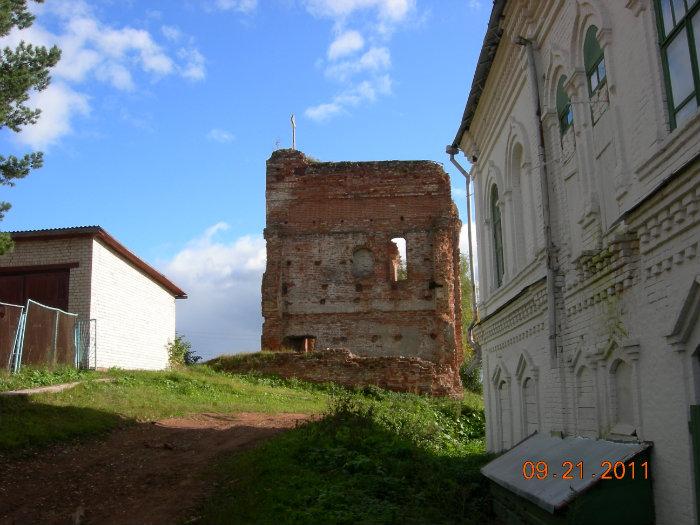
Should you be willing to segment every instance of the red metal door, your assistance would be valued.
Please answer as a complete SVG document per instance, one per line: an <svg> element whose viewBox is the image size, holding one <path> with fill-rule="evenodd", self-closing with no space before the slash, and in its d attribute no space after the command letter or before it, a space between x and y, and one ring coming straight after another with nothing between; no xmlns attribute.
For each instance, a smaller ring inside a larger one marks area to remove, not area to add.
<svg viewBox="0 0 700 525"><path fill-rule="evenodd" d="M23 306L26 302L24 298L24 277L21 275L0 275L0 302Z"/></svg>
<svg viewBox="0 0 700 525"><path fill-rule="evenodd" d="M69 270L62 270L43 273L34 273L25 275L25 295L26 299L31 299L47 306L68 310L68 292Z"/></svg>
<svg viewBox="0 0 700 525"><path fill-rule="evenodd" d="M0 275L0 302L21 305L26 304L27 300L31 299L47 306L68 310L69 270L65 269L47 271L25 272L18 274L8 274Z"/></svg>

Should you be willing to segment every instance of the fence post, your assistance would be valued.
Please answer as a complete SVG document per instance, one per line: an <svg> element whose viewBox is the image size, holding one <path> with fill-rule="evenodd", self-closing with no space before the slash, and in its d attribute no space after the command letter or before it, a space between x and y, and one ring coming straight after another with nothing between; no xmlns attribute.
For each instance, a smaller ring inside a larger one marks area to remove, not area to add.
<svg viewBox="0 0 700 525"><path fill-rule="evenodd" d="M7 370L11 373L13 373L15 368L15 364L17 357L17 353L19 350L19 343L22 331L22 324L24 313L24 307L20 307L20 312L15 333L12 349L10 353L7 365Z"/></svg>
<svg viewBox="0 0 700 525"><path fill-rule="evenodd" d="M16 337L15 339L14 360L12 372L16 374L19 370L21 365L23 348L24 338L26 323L27 309L23 307L23 311L20 313L20 317Z"/></svg>
<svg viewBox="0 0 700 525"><path fill-rule="evenodd" d="M81 359L82 356L80 354L81 350L80 341L80 335L81 321L77 320L74 327L74 337L75 359L75 365L76 369L80 369Z"/></svg>
<svg viewBox="0 0 700 525"><path fill-rule="evenodd" d="M54 334L53 343L53 353L51 361L53 366L57 365L56 364L57 356L57 348L58 334L60 314L57 310L55 320Z"/></svg>

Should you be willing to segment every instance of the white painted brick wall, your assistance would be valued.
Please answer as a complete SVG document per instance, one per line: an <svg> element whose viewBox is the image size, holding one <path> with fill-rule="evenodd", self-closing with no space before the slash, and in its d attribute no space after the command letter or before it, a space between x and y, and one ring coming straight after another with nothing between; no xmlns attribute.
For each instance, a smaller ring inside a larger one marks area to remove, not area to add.
<svg viewBox="0 0 700 525"><path fill-rule="evenodd" d="M91 317L97 319L97 367L119 367L133 369L163 369L168 365L167 344L175 338L175 299L172 294L124 260L95 238L93 242L93 261L91 303Z"/></svg>
<svg viewBox="0 0 700 525"><path fill-rule="evenodd" d="M676 130L669 130L654 9L652 1L596 2L550 0L533 3L512 0L505 11L504 34L470 130L479 159L474 167L481 317L491 316L477 328L483 350L488 449L499 451L501 430L495 376L510 378L510 414L515 442L524 437L521 381L536 369L541 432L576 434L576 371L582 362L591 366L599 437L608 437L612 416L611 364L620 354L633 367L638 438L654 442L651 463L656 514L659 525L697 522L694 494L693 457L688 428L688 405L700 403L700 319L680 352L667 340L694 280L700 276L700 162L696 161L673 183L653 195L654 188L700 152L700 111ZM559 276L564 278L559 316L561 357L554 368L550 367L546 306L520 319L530 300L543 290L542 225L541 194L537 179L537 134L523 50L511 42L520 35L535 39L546 142L554 241L558 249ZM628 229L639 240L638 260L628 262L624 268L634 270L623 291L610 296L607 290L614 285L614 273L577 286L577 258L586 250L608 249L617 234L610 225L648 196L646 203L625 218ZM610 105L593 127L589 114L587 86L581 84L581 36L591 23L605 30L603 46L608 74ZM503 217L506 267L513 270L499 289L494 286L488 198L493 182L506 203ZM572 79L578 74L578 93L573 93L574 127L567 139L573 140L570 159L562 150L554 102L554 90L560 74ZM534 181L535 195L522 197L521 218L509 217L518 198L510 166L513 143L522 144L524 155L520 188ZM524 234L526 260L516 257L517 245L512 244L518 233ZM535 216L537 236L516 229ZM611 341L630 347L600 355ZM528 286L533 286L512 305L502 307ZM529 363L518 372L522 357L528 355Z"/></svg>

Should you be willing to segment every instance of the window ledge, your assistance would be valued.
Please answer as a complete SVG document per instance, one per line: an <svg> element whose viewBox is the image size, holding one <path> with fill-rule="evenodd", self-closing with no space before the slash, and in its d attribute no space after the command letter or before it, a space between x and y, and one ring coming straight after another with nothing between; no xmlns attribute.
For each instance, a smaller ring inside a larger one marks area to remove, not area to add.
<svg viewBox="0 0 700 525"><path fill-rule="evenodd" d="M484 315L490 315L499 310L501 306L507 302L511 297L520 292L522 288L535 282L544 276L547 272L540 272L537 270L544 270L544 252L542 249L536 256L513 277L503 282L500 287L492 291L489 297L488 297L478 306L484 309Z"/></svg>
<svg viewBox="0 0 700 525"><path fill-rule="evenodd" d="M632 425L624 423L616 423L605 438L608 439L617 441L636 442L640 440L636 434L636 428Z"/></svg>
<svg viewBox="0 0 700 525"><path fill-rule="evenodd" d="M700 131L700 109L692 117L669 133L664 139L657 143L657 148L653 149L651 154L641 160L635 169L640 182L657 173L665 168L671 173L669 160L681 150L690 142L694 141Z"/></svg>

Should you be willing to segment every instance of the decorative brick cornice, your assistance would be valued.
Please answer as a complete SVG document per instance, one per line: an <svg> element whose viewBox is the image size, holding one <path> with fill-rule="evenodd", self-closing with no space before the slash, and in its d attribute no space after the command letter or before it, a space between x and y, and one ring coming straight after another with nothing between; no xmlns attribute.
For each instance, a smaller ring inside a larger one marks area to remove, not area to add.
<svg viewBox="0 0 700 525"><path fill-rule="evenodd" d="M667 242L683 229L700 221L700 184L674 199L645 220L637 229L640 240L641 253L648 253Z"/></svg>
<svg viewBox="0 0 700 525"><path fill-rule="evenodd" d="M627 0L625 6L626 8L631 10L635 16L639 16L642 11L646 10L647 6L647 1L643 0Z"/></svg>

